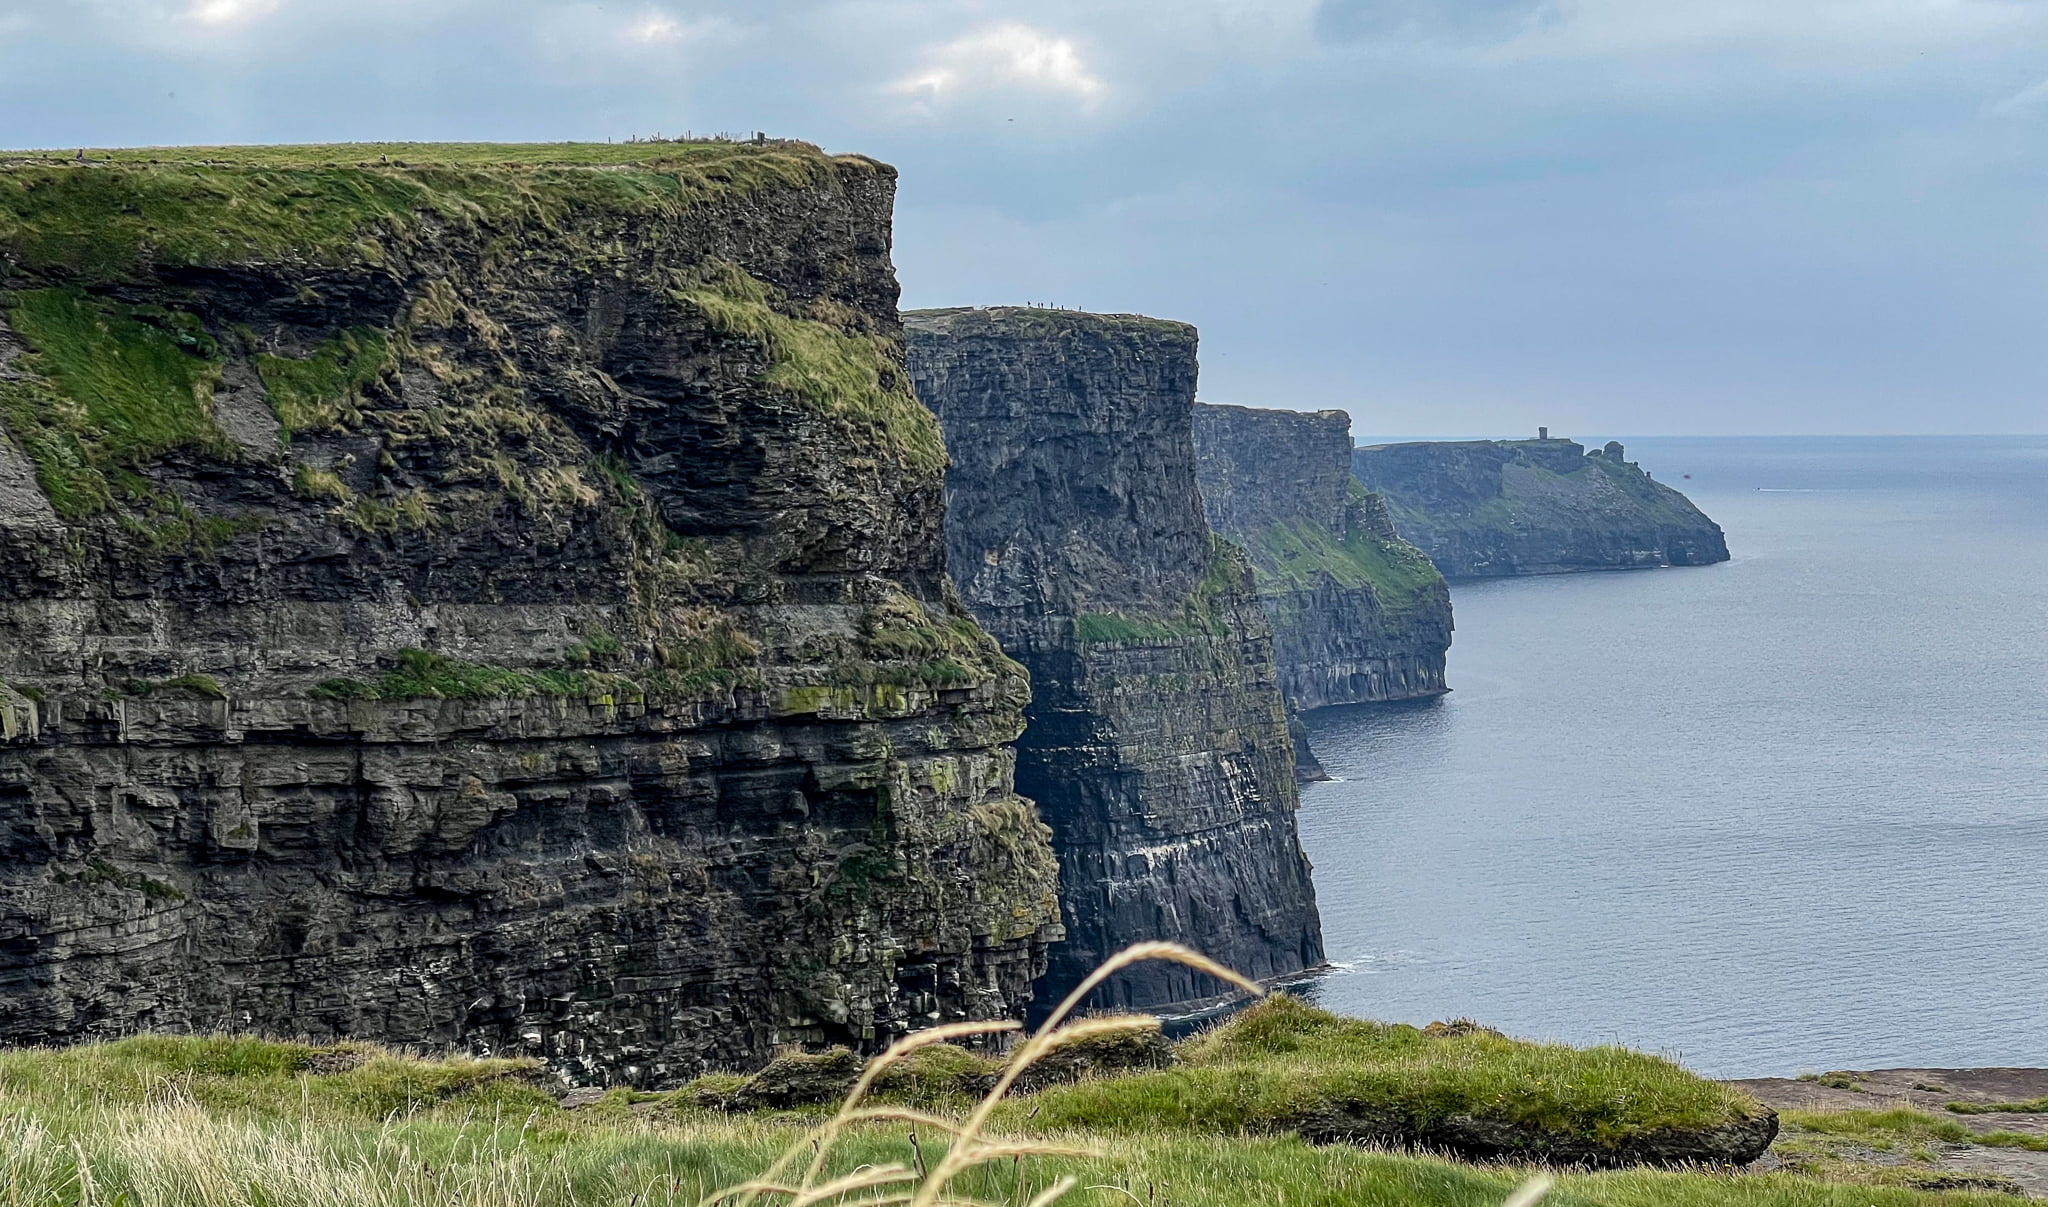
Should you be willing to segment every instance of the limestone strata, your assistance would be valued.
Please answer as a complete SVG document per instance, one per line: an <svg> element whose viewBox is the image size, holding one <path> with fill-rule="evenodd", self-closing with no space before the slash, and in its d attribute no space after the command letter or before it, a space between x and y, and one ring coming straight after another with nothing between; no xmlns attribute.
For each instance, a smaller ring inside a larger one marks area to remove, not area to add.
<svg viewBox="0 0 2048 1207"><path fill-rule="evenodd" d="M158 1027L354 1037L540 1056L578 1080L665 1084L712 1066L755 1066L782 1043L873 1045L939 1019L1016 1014L1058 928L1047 832L1012 780L1027 681L960 608L942 566L942 450L936 425L907 390L888 253L894 172L797 144L595 148L405 149L409 163L355 165L356 149L265 152L290 164L13 162L0 173L0 823L0 1041L49 1043Z"/></svg>
<svg viewBox="0 0 2048 1207"><path fill-rule="evenodd" d="M1240 553L1210 534L1196 490L1190 418L1196 379L1196 336L1190 326L1136 317L1005 308L913 312L905 316L912 373L920 395L940 417L953 463L947 474L947 546L953 575L972 612L1033 675L1033 700L1019 748L1018 788L1040 803L1059 852L1068 940L1056 950L1043 992L1068 988L1105 956L1139 939L1183 941L1255 977L1280 977L1321 962L1322 946L1308 864L1298 845L1286 715L1276 686L1270 632ZM1174 965L1150 965L1118 980L1106 1002L1157 1008L1208 996L1220 986Z"/></svg>
<svg viewBox="0 0 2048 1207"><path fill-rule="evenodd" d="M1703 564L1729 559L1723 531L1679 492L1654 481L1626 457L1618 441L1590 451L1568 439L1512 441L1419 442L1360 447L1353 456L1353 473L1366 488L1386 496L1396 530L1423 550L1452 579Z"/></svg>
<svg viewBox="0 0 2048 1207"><path fill-rule="evenodd" d="M1194 429L1201 497L1211 527L1244 548L1252 563L1260 599L1272 622L1279 684L1295 710L1438 695L1446 690L1445 663L1453 625L1448 587L1423 553L1395 535L1384 500L1365 491L1352 480L1350 419L1343 411L1304 412L1205 404L1196 406Z"/></svg>

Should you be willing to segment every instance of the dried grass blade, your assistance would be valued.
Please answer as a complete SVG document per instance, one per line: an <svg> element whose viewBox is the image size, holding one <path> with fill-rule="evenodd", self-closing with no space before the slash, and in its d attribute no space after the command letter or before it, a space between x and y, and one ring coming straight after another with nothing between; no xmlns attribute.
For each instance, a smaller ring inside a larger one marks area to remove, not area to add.
<svg viewBox="0 0 2048 1207"><path fill-rule="evenodd" d="M1532 1207L1545 1197L1555 1185L1554 1179L1547 1173L1539 1173L1532 1176L1513 1192L1505 1202L1502 1207Z"/></svg>
<svg viewBox="0 0 2048 1207"><path fill-rule="evenodd" d="M1072 1176L1063 1176L1030 1200L1025 1207L1044 1207L1062 1197L1078 1184L1078 1179Z"/></svg>
<svg viewBox="0 0 2048 1207"><path fill-rule="evenodd" d="M1128 947L1100 965L1071 992L1045 1021L1038 1034L1043 1035L1055 1028L1097 987L1111 975L1135 964L1155 959L1179 963L1235 985L1253 995L1264 996L1264 988L1248 978L1202 954L1179 944L1151 940Z"/></svg>
<svg viewBox="0 0 2048 1207"><path fill-rule="evenodd" d="M861 1170L815 1187L808 1187L793 1195L790 1207L806 1207L851 1193L915 1180L918 1175L904 1166L890 1165Z"/></svg>

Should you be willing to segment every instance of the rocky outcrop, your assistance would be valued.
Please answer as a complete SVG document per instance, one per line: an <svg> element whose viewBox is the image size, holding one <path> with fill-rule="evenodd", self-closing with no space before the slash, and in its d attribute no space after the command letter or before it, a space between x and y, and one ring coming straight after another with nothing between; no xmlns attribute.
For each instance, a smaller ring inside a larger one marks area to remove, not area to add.
<svg viewBox="0 0 2048 1207"><path fill-rule="evenodd" d="M1033 700L1019 748L1018 788L1040 803L1059 854L1068 940L1057 948L1042 992L1064 991L1107 955L1136 940L1180 940L1253 977L1280 977L1320 963L1323 951L1308 864L1298 845L1286 716L1275 684L1270 632L1241 554L1209 533L1197 494L1190 420L1197 372L1193 328L1146 318L1004 308L906 313L910 366L919 394L939 416L953 463L947 474L947 547L953 576L973 613L1033 675ZM1222 987L1175 964L1151 963L1118 978L1103 996L1109 1004L1160 1008L1209 996Z"/></svg>
<svg viewBox="0 0 2048 1207"><path fill-rule="evenodd" d="M871 161L772 143L556 148L404 148L408 163L355 164L356 148L260 149L245 164L152 158L0 164L0 888L0 1041L49 1043L157 1027L360 1037L538 1056L579 1080L666 1084L714 1066L755 1066L782 1043L872 1045L942 1018L1016 1014L1058 930L1047 832L1012 780L1027 680L960 607L943 570L941 436L903 374L889 246L894 172Z"/></svg>
<svg viewBox="0 0 2048 1207"><path fill-rule="evenodd" d="M1679 492L1656 482L1630 461L1618 441L1590 451L1567 439L1514 441L1417 442L1360 447L1353 455L1353 473L1365 487L1386 497L1398 533L1424 550L1446 576L1452 579L1703 564L1729 560L1723 531Z"/></svg>
<svg viewBox="0 0 2048 1207"><path fill-rule="evenodd" d="M1303 412L1206 404L1196 406L1194 431L1201 496L1211 528L1242 546L1251 560L1261 601L1271 619L1280 687L1295 710L1443 694L1446 656L1453 629L1448 586L1423 553L1395 535L1384 500L1363 490L1351 477L1350 419L1343 411Z"/></svg>

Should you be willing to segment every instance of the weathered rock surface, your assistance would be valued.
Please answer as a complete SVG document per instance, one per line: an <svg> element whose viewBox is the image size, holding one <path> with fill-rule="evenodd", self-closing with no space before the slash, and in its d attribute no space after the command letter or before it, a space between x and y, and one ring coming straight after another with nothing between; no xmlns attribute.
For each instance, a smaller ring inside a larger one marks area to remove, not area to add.
<svg viewBox="0 0 2048 1207"><path fill-rule="evenodd" d="M1723 531L1679 492L1654 481L1626 457L1618 441L1592 451L1568 439L1508 441L1418 442L1361 447L1353 454L1353 473L1367 489L1384 495L1399 534L1424 550L1446 576L1453 579L1595 570L1708 564L1729 559Z"/></svg>
<svg viewBox="0 0 2048 1207"><path fill-rule="evenodd" d="M1280 686L1294 709L1431 696L1444 693L1446 653L1451 640L1452 616L1448 586L1423 553L1395 535L1384 500L1365 491L1351 477L1350 419L1343 411L1304 412L1207 404L1196 406L1194 432L1202 500L1211 528L1242 546L1251 560L1261 602L1271 619Z"/></svg>
<svg viewBox="0 0 2048 1207"><path fill-rule="evenodd" d="M906 313L910 366L919 394L939 416L953 461L947 475L947 545L953 577L974 614L1033 675L1033 699L1019 746L1018 789L1039 802L1059 852L1068 941L1056 948L1041 994L1068 989L1106 956L1140 939L1179 940L1253 977L1280 977L1320 963L1323 949L1308 864L1299 847L1286 714L1275 683L1270 631L1241 554L1209 532L1196 490L1191 429L1197 345L1192 327L1136 317L1005 308ZM1164 1007L1210 996L1222 987L1180 966L1153 962L1116 978L1102 1000L1121 1006Z"/></svg>
<svg viewBox="0 0 2048 1207"><path fill-rule="evenodd" d="M1290 1130L1315 1143L1343 1142L1431 1151L1475 1161L1502 1161L1596 1168L1619 1168L1642 1165L1677 1166L1708 1165L1741 1166L1753 1162L1768 1149L1780 1126L1776 1111L1760 1106L1751 1114L1710 1128L1651 1129L1635 1133L1619 1143L1608 1144L1535 1126L1458 1114L1446 1115L1418 1128L1402 1115L1370 1103L1356 1102L1324 1105L1291 1121Z"/></svg>
<svg viewBox="0 0 2048 1207"><path fill-rule="evenodd" d="M282 168L149 161L0 167L0 1042L59 1042L147 1028L247 1030L409 1042L538 1056L578 1080L667 1084L713 1066L755 1065L784 1043L871 1045L944 1018L1016 1014L1057 932L1054 865L1043 824L1012 783L1026 679L959 607L942 565L942 445L903 374L889 245L894 172L796 144L625 148L509 148L362 166L354 150L309 148Z"/></svg>

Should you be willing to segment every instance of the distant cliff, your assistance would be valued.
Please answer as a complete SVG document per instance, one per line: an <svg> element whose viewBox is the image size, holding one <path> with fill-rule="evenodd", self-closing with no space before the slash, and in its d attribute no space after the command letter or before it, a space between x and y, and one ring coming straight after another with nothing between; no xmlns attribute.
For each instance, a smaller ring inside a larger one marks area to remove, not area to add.
<svg viewBox="0 0 2048 1207"><path fill-rule="evenodd" d="M1275 682L1270 630L1241 554L1209 532L1197 493L1190 418L1196 381L1196 333L1189 326L1144 318L1009 308L910 312L904 316L915 388L940 419L953 463L947 475L947 551L953 576L974 615L1032 672L1033 699L1019 746L1018 789L1039 803L1060 858L1068 941L1056 946L1045 988L1063 989L1120 946L1142 939L1178 939L1254 976L1283 976L1320 962L1323 949L1308 864L1299 847L1285 710ZM1120 1005L1163 1006L1213 994L1216 986L1173 965L1149 965L1122 979L1107 998Z"/></svg>
<svg viewBox="0 0 2048 1207"><path fill-rule="evenodd" d="M60 1042L145 1029L261 1031L530 1054L583 1081L653 1084L763 1059L786 1043L876 1044L937 1019L1019 1014L1058 923L1047 831L1012 783L1026 679L961 608L942 566L943 444L904 373L889 248L895 172L870 160L770 145L257 148L0 161L0 1043Z"/></svg>
<svg viewBox="0 0 2048 1207"><path fill-rule="evenodd" d="M1396 536L1384 499L1368 493L1351 478L1350 419L1343 411L1303 412L1206 404L1194 408L1200 491L1210 525L1245 549L1253 565L1259 596L1272 622L1281 689L1295 709L1436 695L1445 691L1445 662L1452 631L1451 600L1444 579L1421 551Z"/></svg>
<svg viewBox="0 0 2048 1207"><path fill-rule="evenodd" d="M1681 493L1654 481L1630 461L1617 441L1591 451L1568 439L1511 441L1417 442L1360 447L1353 455L1353 474L1367 489L1385 495L1398 533L1424 550L1445 575L1453 579L1713 563L1729 559L1723 532Z"/></svg>

